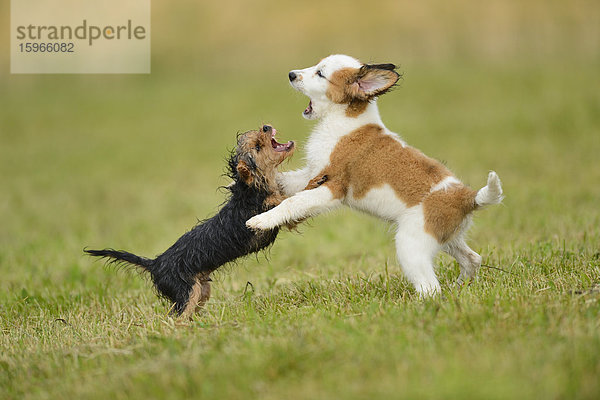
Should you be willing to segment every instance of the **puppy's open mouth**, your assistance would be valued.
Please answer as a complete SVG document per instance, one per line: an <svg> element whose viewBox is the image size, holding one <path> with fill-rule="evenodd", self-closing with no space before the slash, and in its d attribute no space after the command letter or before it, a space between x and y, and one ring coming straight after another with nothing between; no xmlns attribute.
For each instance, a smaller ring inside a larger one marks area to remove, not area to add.
<svg viewBox="0 0 600 400"><path fill-rule="evenodd" d="M309 103L305 110L303 111L303 115L307 117L311 115L313 111L312 105L312 101L309 101Z"/></svg>
<svg viewBox="0 0 600 400"><path fill-rule="evenodd" d="M291 150L294 146L294 142L292 141L288 141L288 142L284 144L280 143L275 140L275 136L277 132L274 128L272 131L271 140L271 144L274 151L279 152L286 152Z"/></svg>

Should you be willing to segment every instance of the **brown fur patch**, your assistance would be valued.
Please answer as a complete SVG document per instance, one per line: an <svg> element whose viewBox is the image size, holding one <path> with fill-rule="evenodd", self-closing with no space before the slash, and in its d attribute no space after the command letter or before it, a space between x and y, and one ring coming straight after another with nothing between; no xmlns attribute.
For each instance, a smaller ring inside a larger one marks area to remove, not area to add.
<svg viewBox="0 0 600 400"><path fill-rule="evenodd" d="M393 137L383 133L383 129L379 126L374 124L368 124L354 131L340 139L330 156L330 163L318 176L328 175L328 180L323 184L332 190L335 198L341 198L345 196L349 187L352 187L354 199L359 199L363 197L373 188L388 184L392 187L402 201L409 207L419 204L430 191L431 187L445 178L452 175L449 170L437 161L426 156L419 151L411 147L405 147Z"/></svg>
<svg viewBox="0 0 600 400"><path fill-rule="evenodd" d="M271 142L271 131L265 133L261 128L260 130L247 132L239 138L237 151L240 156L240 160L237 167L238 171L247 184L262 185L270 194L265 200L265 205L271 208L280 204L285 198L283 191L276 181L277 168L284 160L292 155L295 150L295 146L288 151L280 152L276 152L273 148ZM301 221L295 221L285 225L289 230L294 230ZM251 158L254 168L248 168L248 158Z"/></svg>
<svg viewBox="0 0 600 400"><path fill-rule="evenodd" d="M351 117L355 117L364 112L367 107L370 100L386 92L396 83L400 76L399 74L392 70L386 69L380 69L375 66L364 65L362 68L343 68L334 72L328 80L330 84L326 93L327 97L334 103L348 105L345 112L346 116ZM370 90L365 89L364 84L376 80L386 85L378 89Z"/></svg>
<svg viewBox="0 0 600 400"><path fill-rule="evenodd" d="M361 114L365 111L368 105L368 101L352 100L348 105L345 111L346 116L351 117L356 117Z"/></svg>
<svg viewBox="0 0 600 400"><path fill-rule="evenodd" d="M182 318L189 318L200 309L203 307L206 302L210 299L211 291L209 276L201 276L197 278L196 282L192 288L187 305L181 315Z"/></svg>
<svg viewBox="0 0 600 400"><path fill-rule="evenodd" d="M307 185L303 190L309 190L314 189L322 185L329 180L327 175L320 175L310 180Z"/></svg>
<svg viewBox="0 0 600 400"><path fill-rule="evenodd" d="M285 196L277 189L274 193L265 199L265 205L269 206L270 207L274 207L280 204L285 198Z"/></svg>
<svg viewBox="0 0 600 400"><path fill-rule="evenodd" d="M198 279L192 288L187 305L181 314L181 318L189 318L195 311L199 301L202 295L202 283Z"/></svg>
<svg viewBox="0 0 600 400"><path fill-rule="evenodd" d="M447 240L458 227L466 215L474 209L474 200L475 192L460 183L445 191L430 192L433 186L452 174L445 166L414 148L403 145L393 137L384 133L382 127L374 124L368 124L354 131L340 139L330 156L330 163L311 182L327 176L326 181L322 184L331 190L334 198L344 198L352 187L352 197L358 200L364 197L370 190L387 184L393 189L400 200L410 207L423 203L427 230L441 242Z"/></svg>
<svg viewBox="0 0 600 400"><path fill-rule="evenodd" d="M359 68L343 68L334 72L329 79L330 84L326 93L327 97L334 103L343 104L349 103L357 94L357 92L350 90L351 86L358 78Z"/></svg>
<svg viewBox="0 0 600 400"><path fill-rule="evenodd" d="M271 131L265 133L261 130L247 132L240 136L238 140L237 152L239 156L239 161L237 167L238 172L247 184L263 185L266 188L278 188L275 178L277 171L277 166L293 154L295 150L295 146L288 151L277 152L273 148L271 142Z"/></svg>
<svg viewBox="0 0 600 400"><path fill-rule="evenodd" d="M330 84L326 93L327 97L333 102L339 104L348 104L346 111L346 115L350 117L355 117L361 114L366 108L368 104L368 99L358 99L358 85L351 85L357 81L360 69L356 68L344 68L334 72L329 79Z"/></svg>
<svg viewBox="0 0 600 400"><path fill-rule="evenodd" d="M201 286L202 292L198 303L197 308L203 307L204 304L210 299L211 291L210 281L208 280L202 280L201 282Z"/></svg>
<svg viewBox="0 0 600 400"><path fill-rule="evenodd" d="M273 149L271 142L271 130L265 132L262 128L255 131L249 131L239 136L238 140L237 151L239 161L236 168L241 177L246 184L259 186L267 190L270 194L265 200L265 205L269 207L274 207L280 204L285 198L283 191L276 180L277 168L282 162L293 154L295 150L295 146L288 151L278 152ZM287 226L291 229L295 228L296 224Z"/></svg>
<svg viewBox="0 0 600 400"><path fill-rule="evenodd" d="M439 190L434 192L427 196L423 202L423 208L425 219L425 230L437 239L441 243L448 241L457 231L465 217L476 208L475 200L476 192L461 184L456 184L445 190Z"/></svg>

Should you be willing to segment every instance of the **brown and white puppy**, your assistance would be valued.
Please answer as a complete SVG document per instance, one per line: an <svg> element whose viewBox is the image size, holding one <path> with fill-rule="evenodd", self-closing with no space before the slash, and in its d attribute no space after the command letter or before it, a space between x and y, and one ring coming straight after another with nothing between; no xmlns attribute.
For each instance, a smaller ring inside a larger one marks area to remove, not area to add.
<svg viewBox="0 0 600 400"><path fill-rule="evenodd" d="M472 190L459 181L444 165L409 146L396 134L387 129L380 118L376 98L394 86L400 77L393 64L368 65L346 55L332 55L322 60L315 66L290 72L289 77L292 87L310 97L310 103L303 113L304 118L319 120L307 143L306 167L282 174L279 180L288 198L274 208L248 220L247 227L264 230L309 217L345 205L372 214L397 225L396 244L398 258L405 274L421 295L431 295L440 292L440 286L435 274L433 260L440 249L447 252L458 260L461 271L459 280L469 279L475 275L481 263L481 257L468 246L463 238L474 210L486 205L499 203L502 199L501 183L495 172L490 172L486 186L478 191ZM307 189L307 184L318 178L325 183L312 189Z"/></svg>

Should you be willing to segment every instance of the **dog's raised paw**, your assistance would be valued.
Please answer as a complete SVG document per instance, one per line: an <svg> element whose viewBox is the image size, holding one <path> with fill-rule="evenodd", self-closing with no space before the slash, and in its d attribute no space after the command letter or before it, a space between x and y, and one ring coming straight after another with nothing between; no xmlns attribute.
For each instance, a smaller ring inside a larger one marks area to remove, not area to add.
<svg viewBox="0 0 600 400"><path fill-rule="evenodd" d="M246 221L246 226L250 229L255 231L272 229L273 227L269 222L269 218L262 214L253 217Z"/></svg>

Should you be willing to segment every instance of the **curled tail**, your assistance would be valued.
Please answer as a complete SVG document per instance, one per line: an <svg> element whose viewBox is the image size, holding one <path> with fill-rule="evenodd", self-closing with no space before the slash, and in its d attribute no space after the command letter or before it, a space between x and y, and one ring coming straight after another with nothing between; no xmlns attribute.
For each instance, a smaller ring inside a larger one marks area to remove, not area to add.
<svg viewBox="0 0 600 400"><path fill-rule="evenodd" d="M475 204L478 206L483 206L497 204L501 202L504 198L502 189L501 182L497 174L493 171L491 171L488 176L487 185L478 191L475 197Z"/></svg>
<svg viewBox="0 0 600 400"><path fill-rule="evenodd" d="M90 250L85 249L83 251L89 255L98 257L107 258L111 259L110 262L115 263L127 263L139 266L148 271L151 271L154 264L154 260L143 257L138 256L134 254L128 252L111 249L95 250Z"/></svg>

